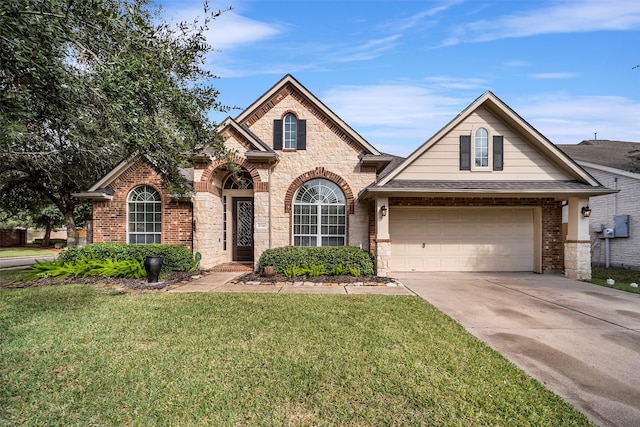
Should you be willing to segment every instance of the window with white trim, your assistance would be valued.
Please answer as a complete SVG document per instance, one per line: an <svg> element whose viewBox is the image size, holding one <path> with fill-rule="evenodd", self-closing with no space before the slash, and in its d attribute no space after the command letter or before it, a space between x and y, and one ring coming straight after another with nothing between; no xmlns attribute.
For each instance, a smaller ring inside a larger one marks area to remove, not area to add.
<svg viewBox="0 0 640 427"><path fill-rule="evenodd" d="M313 179L306 182L299 187L293 200L293 245L298 246L344 246L346 242L346 199L343 192L339 186L332 182L324 179Z"/></svg>
<svg viewBox="0 0 640 427"><path fill-rule="evenodd" d="M489 168L489 142L488 131L484 128L480 127L475 131L474 142L474 164L476 168Z"/></svg>
<svg viewBox="0 0 640 427"><path fill-rule="evenodd" d="M284 119L284 149L297 149L297 132L298 134L297 125L297 121L296 117L292 114L287 114Z"/></svg>
<svg viewBox="0 0 640 427"><path fill-rule="evenodd" d="M161 243L161 228L162 224L161 201L161 197L157 190L150 186L146 185L141 185L131 190L127 199L127 242L131 244L138 244Z"/></svg>

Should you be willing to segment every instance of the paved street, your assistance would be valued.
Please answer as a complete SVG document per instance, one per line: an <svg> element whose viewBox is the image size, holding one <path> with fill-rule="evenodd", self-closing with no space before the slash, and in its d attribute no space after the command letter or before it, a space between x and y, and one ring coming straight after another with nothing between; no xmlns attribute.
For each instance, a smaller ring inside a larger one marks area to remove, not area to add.
<svg viewBox="0 0 640 427"><path fill-rule="evenodd" d="M17 266L30 265L36 262L36 260L42 261L45 260L54 260L57 256L38 256L34 257L22 257L4 258L0 258L0 268L16 267Z"/></svg>

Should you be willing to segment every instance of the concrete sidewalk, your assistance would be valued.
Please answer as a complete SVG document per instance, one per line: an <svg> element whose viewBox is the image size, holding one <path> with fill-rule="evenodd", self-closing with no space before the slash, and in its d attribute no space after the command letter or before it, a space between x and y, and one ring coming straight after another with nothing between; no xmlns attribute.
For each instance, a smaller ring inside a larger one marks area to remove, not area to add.
<svg viewBox="0 0 640 427"><path fill-rule="evenodd" d="M393 295L403 295L416 296L416 294L401 284L393 286L363 286L345 285L331 286L289 285L269 285L237 283L231 282L236 278L246 274L246 272L212 272L201 278L180 287L167 291L173 293L196 292L246 292L269 293L295 293L318 294L370 294Z"/></svg>

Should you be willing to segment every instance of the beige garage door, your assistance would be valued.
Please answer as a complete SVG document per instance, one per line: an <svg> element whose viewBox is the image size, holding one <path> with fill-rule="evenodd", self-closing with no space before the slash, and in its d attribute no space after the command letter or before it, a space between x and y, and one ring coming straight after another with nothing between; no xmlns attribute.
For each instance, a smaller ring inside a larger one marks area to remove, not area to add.
<svg viewBox="0 0 640 427"><path fill-rule="evenodd" d="M534 213L532 208L436 208L392 207L390 211L391 263L391 271L534 271Z"/></svg>

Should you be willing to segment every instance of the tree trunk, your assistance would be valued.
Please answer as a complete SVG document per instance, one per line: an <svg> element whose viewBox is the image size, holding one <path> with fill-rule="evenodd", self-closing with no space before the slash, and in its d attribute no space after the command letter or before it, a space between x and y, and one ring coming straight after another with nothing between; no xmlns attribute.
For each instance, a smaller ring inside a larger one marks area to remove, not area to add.
<svg viewBox="0 0 640 427"><path fill-rule="evenodd" d="M77 246L77 240L76 236L75 223L73 215L73 209L64 212L65 222L66 227L67 231L67 247L72 248Z"/></svg>
<svg viewBox="0 0 640 427"><path fill-rule="evenodd" d="M50 244L50 239L53 226L53 219L50 219L47 223L46 225L45 232L42 242L42 246L47 248Z"/></svg>

